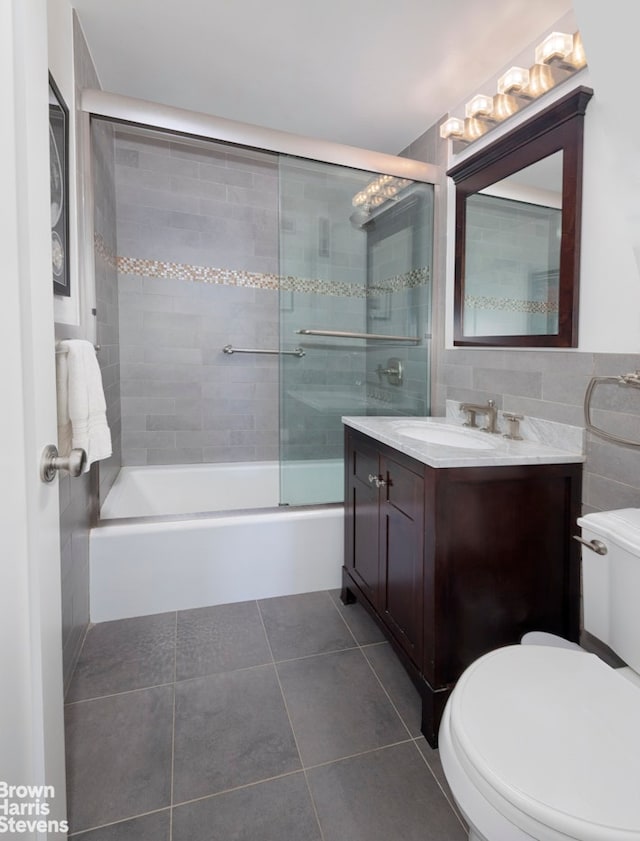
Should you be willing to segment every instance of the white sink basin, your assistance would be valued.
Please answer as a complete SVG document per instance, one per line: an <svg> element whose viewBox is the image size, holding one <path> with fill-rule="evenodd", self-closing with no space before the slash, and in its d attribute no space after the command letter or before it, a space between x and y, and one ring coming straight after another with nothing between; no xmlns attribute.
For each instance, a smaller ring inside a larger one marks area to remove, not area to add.
<svg viewBox="0 0 640 841"><path fill-rule="evenodd" d="M397 434L427 443L467 449L482 450L494 449L494 443L488 437L484 439L473 433L464 429L426 424L415 424L398 425L394 430Z"/></svg>

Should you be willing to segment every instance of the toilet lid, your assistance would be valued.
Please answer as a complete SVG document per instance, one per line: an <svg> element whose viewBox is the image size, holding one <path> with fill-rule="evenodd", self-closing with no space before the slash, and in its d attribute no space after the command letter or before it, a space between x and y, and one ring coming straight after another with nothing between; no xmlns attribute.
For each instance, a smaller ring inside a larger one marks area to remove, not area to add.
<svg viewBox="0 0 640 841"><path fill-rule="evenodd" d="M640 690L595 656L579 651L531 645L506 647L487 654L468 668L459 680L450 699L452 740L458 759L486 798L523 830L531 829L530 819L581 841L610 841L640 839Z"/></svg>

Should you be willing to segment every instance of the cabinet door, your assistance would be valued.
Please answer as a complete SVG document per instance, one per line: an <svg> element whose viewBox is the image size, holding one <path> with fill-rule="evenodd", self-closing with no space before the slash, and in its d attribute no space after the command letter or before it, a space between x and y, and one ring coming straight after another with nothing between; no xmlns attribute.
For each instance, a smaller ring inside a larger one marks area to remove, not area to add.
<svg viewBox="0 0 640 841"><path fill-rule="evenodd" d="M377 451L362 445L358 442L349 451L349 474L347 488L349 494L347 516L351 517L351 546L347 547L345 562L353 578L373 605L378 607L379 581L378 517L379 509L379 492L376 484L370 477L379 477L379 463Z"/></svg>
<svg viewBox="0 0 640 841"><path fill-rule="evenodd" d="M387 624L394 636L417 666L422 666L424 614L423 607L423 560L424 520L423 511L424 481L422 477L389 458L381 457L381 473L385 483L382 487L380 510L381 590L381 609Z"/></svg>

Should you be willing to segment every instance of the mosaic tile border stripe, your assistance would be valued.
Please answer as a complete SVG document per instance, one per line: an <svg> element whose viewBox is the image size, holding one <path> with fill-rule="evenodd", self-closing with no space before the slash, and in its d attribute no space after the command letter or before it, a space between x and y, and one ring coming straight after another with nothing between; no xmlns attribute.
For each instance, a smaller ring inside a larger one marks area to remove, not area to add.
<svg viewBox="0 0 640 841"><path fill-rule="evenodd" d="M537 301L502 298L486 296L465 296L464 301L464 305L470 309L504 311L521 312L531 314L549 314L558 312L558 302L554 301Z"/></svg>
<svg viewBox="0 0 640 841"><path fill-rule="evenodd" d="M100 236L95 236L95 253L111 265L115 266L120 273L161 279L179 280L219 285L274 290L281 290L341 297L364 297L377 296L426 285L430 279L428 268L420 268L377 282L375 286L367 289L364 285L333 281L218 268L188 264L112 255Z"/></svg>
<svg viewBox="0 0 640 841"><path fill-rule="evenodd" d="M94 234L94 252L97 258L107 265L112 268L117 268L117 257L115 253L109 249L103 237L99 234Z"/></svg>

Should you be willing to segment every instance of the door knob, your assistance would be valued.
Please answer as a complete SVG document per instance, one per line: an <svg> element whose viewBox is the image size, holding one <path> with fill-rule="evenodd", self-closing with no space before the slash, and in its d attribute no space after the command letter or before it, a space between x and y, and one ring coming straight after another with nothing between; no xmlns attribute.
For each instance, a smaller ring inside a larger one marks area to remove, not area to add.
<svg viewBox="0 0 640 841"><path fill-rule="evenodd" d="M55 478L57 471L62 470L66 471L74 478L80 476L83 471L87 461L87 455L84 449L78 448L72 449L67 457L60 456L55 445L48 445L44 450L42 454L40 466L40 476L42 481L46 483L51 483Z"/></svg>

